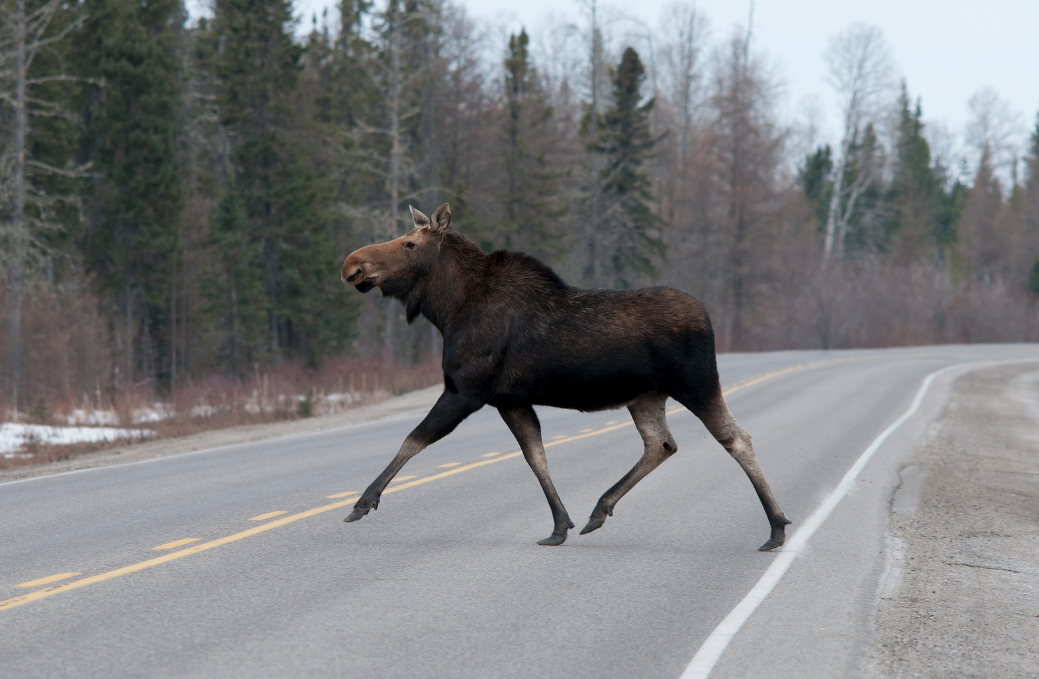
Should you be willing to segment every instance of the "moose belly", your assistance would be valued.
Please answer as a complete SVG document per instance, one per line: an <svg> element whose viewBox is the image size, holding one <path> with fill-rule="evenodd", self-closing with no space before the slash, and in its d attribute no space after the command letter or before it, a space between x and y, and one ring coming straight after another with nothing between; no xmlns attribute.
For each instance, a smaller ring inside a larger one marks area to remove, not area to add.
<svg viewBox="0 0 1039 679"><path fill-rule="evenodd" d="M588 411L595 411L622 407L644 393L659 390L659 385L642 373L621 370L604 370L582 365L576 369L553 371L532 388L528 398L533 404Z"/></svg>

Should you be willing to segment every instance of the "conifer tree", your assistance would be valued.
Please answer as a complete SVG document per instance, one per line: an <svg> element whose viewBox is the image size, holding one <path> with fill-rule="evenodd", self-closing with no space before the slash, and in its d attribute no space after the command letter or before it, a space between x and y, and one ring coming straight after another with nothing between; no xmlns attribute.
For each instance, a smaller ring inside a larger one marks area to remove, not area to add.
<svg viewBox="0 0 1039 679"><path fill-rule="evenodd" d="M972 188L967 197L958 226L958 243L961 254L978 280L988 284L1000 279L1007 252L1006 220L1002 219L1004 210L1002 188L993 168L992 156L989 147L985 145Z"/></svg>
<svg viewBox="0 0 1039 679"><path fill-rule="evenodd" d="M182 207L182 180L176 151L177 117L182 78L174 30L185 19L182 0L155 0L145 3L129 3L118 0L85 0L86 23L77 36L77 63L83 75L103 79L103 86L90 86L84 93L86 115L83 154L99 177L88 200L92 222L85 238L86 261L97 276L102 290L118 300L123 314L123 361L128 381L139 374L145 377L170 376L162 356L165 343L159 342L170 319L168 301L178 235L177 225Z"/></svg>
<svg viewBox="0 0 1039 679"><path fill-rule="evenodd" d="M828 145L818 147L812 155L806 157L804 165L798 171L798 183L805 197L812 204L818 227L822 230L825 226L833 185L829 178L833 168L832 148Z"/></svg>
<svg viewBox="0 0 1039 679"><path fill-rule="evenodd" d="M206 291L212 316L223 320L223 331L218 334L223 338L222 355L233 377L240 377L244 367L250 365L265 353L263 344L265 320L263 307L255 302L264 299L262 264L259 250L250 244L247 215L232 174L227 181L224 194L218 205L212 221L211 244L218 257L218 264L215 274L208 282Z"/></svg>
<svg viewBox="0 0 1039 679"><path fill-rule="evenodd" d="M548 166L545 151L539 143L544 135L544 127L552 117L552 110L546 103L540 88L536 71L529 62L529 37L523 28L519 35L511 34L505 64L503 120L505 160L505 191L502 199L504 216L501 232L504 237L504 247L511 248L521 243L528 249L550 251L558 235L552 228L549 220L560 215L561 211L555 205L557 173Z"/></svg>
<svg viewBox="0 0 1039 679"><path fill-rule="evenodd" d="M238 297L239 312L250 317L260 308L266 316L265 342L267 357L275 359L287 351L314 360L338 341L337 329L341 332L353 307L343 302L335 283L336 252L328 214L330 200L327 189L308 169L300 150L304 139L314 132L299 124L295 115L303 49L292 40L291 4L285 0L217 0L212 28L218 48L212 56L212 70L218 81L218 107L221 121L231 141L235 183L246 217L247 240L258 253L264 291L263 299ZM252 344L256 338L243 338L244 344Z"/></svg>
<svg viewBox="0 0 1039 679"><path fill-rule="evenodd" d="M654 104L652 99L641 105L641 87L646 73L636 50L629 47L624 51L621 61L613 75L613 106L606 111L598 125L598 133L591 142L589 150L603 161L597 178L601 193L600 203L602 210L591 235L596 242L597 256L590 259L586 271L586 280L590 285L631 287L638 277L652 276L655 272L654 260L664 255L664 245L658 234L664 222L650 207L652 200L649 177L644 166L656 142L650 133L649 116Z"/></svg>
<svg viewBox="0 0 1039 679"><path fill-rule="evenodd" d="M888 200L891 206L891 218L889 231L894 242L893 248L904 261L912 261L933 252L936 241L937 224L935 220L939 187L931 165L930 148L923 136L923 126L920 102L912 110L904 82L899 100L899 124L895 152L893 177L888 194Z"/></svg>

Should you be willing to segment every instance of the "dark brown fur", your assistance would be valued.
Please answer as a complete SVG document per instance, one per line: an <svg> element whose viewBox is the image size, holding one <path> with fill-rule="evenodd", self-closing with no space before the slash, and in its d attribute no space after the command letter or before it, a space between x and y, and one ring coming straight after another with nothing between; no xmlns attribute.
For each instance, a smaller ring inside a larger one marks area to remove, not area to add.
<svg viewBox="0 0 1039 679"><path fill-rule="evenodd" d="M487 404L497 408L519 442L549 501L555 524L554 533L540 544L562 544L573 526L550 480L534 404L590 411L627 406L646 445L642 460L623 478L600 498L582 534L600 527L619 500L636 483L677 450L664 416L664 403L669 395L696 414L746 471L761 499L771 526L771 537L761 549L772 549L783 543L787 521L761 473L748 436L732 417L722 397L715 356L714 335L706 309L700 301L677 290L660 287L629 291L576 289L567 285L542 262L521 253L500 251L487 255L465 236L447 230L451 214L444 204L428 218L413 209L416 228L401 238L355 251L343 262L342 279L365 293L375 287L404 303L409 322L422 313L444 334L444 392L430 413L407 438L391 464L367 489L346 521L356 521L377 507L382 491L409 458L452 431L466 417Z"/></svg>

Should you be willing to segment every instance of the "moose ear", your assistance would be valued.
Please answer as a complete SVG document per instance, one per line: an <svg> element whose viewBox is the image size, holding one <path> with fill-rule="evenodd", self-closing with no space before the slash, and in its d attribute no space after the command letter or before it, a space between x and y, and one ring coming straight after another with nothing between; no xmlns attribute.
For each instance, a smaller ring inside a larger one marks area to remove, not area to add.
<svg viewBox="0 0 1039 679"><path fill-rule="evenodd" d="M446 230L450 223L451 219L451 213L449 208L449 204L445 203L436 208L432 213L431 224L431 228L435 231L442 231Z"/></svg>
<svg viewBox="0 0 1039 679"><path fill-rule="evenodd" d="M421 212L417 210L412 206L408 205L413 217L414 223L416 227L430 227L430 221L428 217Z"/></svg>

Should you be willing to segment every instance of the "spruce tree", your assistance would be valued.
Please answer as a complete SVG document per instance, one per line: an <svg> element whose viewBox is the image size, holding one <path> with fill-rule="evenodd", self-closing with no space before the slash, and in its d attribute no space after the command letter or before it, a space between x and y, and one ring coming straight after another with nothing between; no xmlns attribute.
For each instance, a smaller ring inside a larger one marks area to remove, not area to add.
<svg viewBox="0 0 1039 679"><path fill-rule="evenodd" d="M919 102L911 109L907 90L903 82L899 103L900 108L898 134L895 151L894 173L888 194L888 201L892 209L888 229L893 241L892 247L904 261L918 259L933 252L936 242L938 227L935 219L938 195L941 190L931 166L930 149L922 134L923 130L922 114Z"/></svg>
<svg viewBox="0 0 1039 679"><path fill-rule="evenodd" d="M117 300L123 316L123 362L128 380L139 376L169 379L169 366L163 355L167 344L161 341L170 321L168 304L182 202L182 178L175 149L182 78L174 28L185 21L182 0L154 0L144 3L115 0L83 0L87 17L83 29L77 33L76 64L83 76L103 80L103 85L85 88L83 106L85 113L84 156L98 176L89 186L87 213L92 220L83 242L88 265L95 274L103 292Z"/></svg>
<svg viewBox="0 0 1039 679"><path fill-rule="evenodd" d="M812 206L820 231L824 230L833 186L829 178L833 168L832 148L828 145L818 147L814 153L806 157L804 166L799 169L798 176L798 183L805 197Z"/></svg>
<svg viewBox="0 0 1039 679"><path fill-rule="evenodd" d="M598 133L590 144L590 151L601 158L601 168L597 178L601 193L600 203L601 209L592 238L596 239L596 256L587 264L586 279L591 285L631 287L639 277L655 275L654 260L663 256L666 247L658 234L664 222L651 208L652 197L649 177L644 167L656 142L650 131L649 116L654 104L652 99L641 105L641 87L645 77L645 69L636 51L629 47L624 51L621 61L613 75L613 105L604 114L598 124Z"/></svg>
<svg viewBox="0 0 1039 679"><path fill-rule="evenodd" d="M213 39L217 45L209 63L217 81L219 116L231 142L235 183L228 188L237 192L245 213L246 240L257 254L263 282L263 296L237 297L240 313L251 317L261 309L266 318L264 338L242 337L243 345L266 347L263 357L275 359L288 352L313 362L346 337L355 306L346 300L337 286L338 259L329 218L331 195L328 185L316 179L303 152L314 133L310 120L298 115L303 49L292 40L291 4L285 0L217 0L212 27Z"/></svg>
<svg viewBox="0 0 1039 679"><path fill-rule="evenodd" d="M990 147L986 144L971 188L965 202L957 227L959 250L975 277L984 283L989 284L1002 278L1008 250L1007 223L1003 201L1003 191L994 169Z"/></svg>
<svg viewBox="0 0 1039 679"><path fill-rule="evenodd" d="M209 303L208 310L220 331L221 343L220 352L233 377L238 377L264 353L265 346L262 342L266 320L263 307L256 302L264 299L262 264L259 250L250 243L247 215L232 175L228 180L224 192L212 220L210 244L218 258L214 273L207 282L205 293Z"/></svg>
<svg viewBox="0 0 1039 679"><path fill-rule="evenodd" d="M549 252L560 235L552 228L551 219L563 213L555 204L558 174L548 166L544 149L539 148L545 125L551 120L552 112L541 91L536 71L530 63L528 49L529 37L523 28L519 35L511 34L504 64L503 122L505 159L505 189L502 199L504 218L500 230L506 249L522 244L525 248Z"/></svg>

